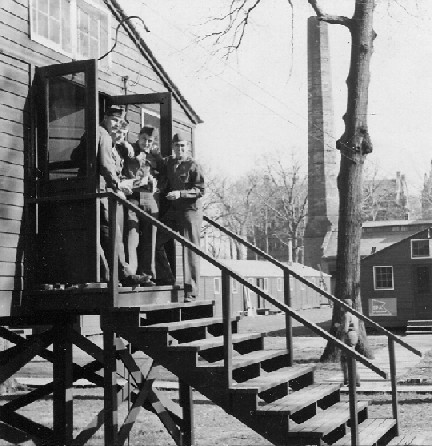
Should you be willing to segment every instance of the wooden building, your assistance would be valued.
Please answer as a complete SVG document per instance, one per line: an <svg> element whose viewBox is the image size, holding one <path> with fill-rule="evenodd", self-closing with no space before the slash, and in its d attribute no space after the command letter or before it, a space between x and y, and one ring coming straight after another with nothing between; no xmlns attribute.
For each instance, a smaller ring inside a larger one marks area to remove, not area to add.
<svg viewBox="0 0 432 446"><path fill-rule="evenodd" d="M97 190L90 174L84 182L77 178L77 169L65 169L62 163L69 160L71 152L85 132L95 141L97 125L108 103L116 102L127 105L130 124L129 141L135 141L141 124L153 124L161 129L160 145L165 155L169 152L172 131L183 130L193 142L193 130L200 119L176 87L140 36L135 25L140 23L135 19L128 19L116 0L60 0L53 2L42 0L2 0L0 12L2 31L0 38L0 83L1 99L0 110L0 316L10 315L12 306L19 305L24 278L26 239L24 232L24 199L47 196L60 187L79 192ZM94 281L98 273L95 261L89 259L87 236L78 237L68 245L64 244L66 228L58 228L51 214L40 210L37 216L39 228L39 243L49 240L55 248L75 252L80 260L72 266L64 255L64 261L51 266L56 270L50 275L46 267L33 272L40 281L48 281L61 270L61 282L74 282L83 276L89 281ZM95 216L88 208L79 218L89 224ZM94 168L94 160L88 159L89 169Z"/></svg>
<svg viewBox="0 0 432 446"><path fill-rule="evenodd" d="M362 302L364 314L381 325L389 327L407 327L407 320L432 320L432 227L406 237L402 240L366 257L361 260L361 286Z"/></svg>
<svg viewBox="0 0 432 446"><path fill-rule="evenodd" d="M283 271L279 268L267 261L251 260L225 260L220 261L225 265L246 279L251 283L262 289L282 302L284 298L283 291ZM232 295L232 304L233 316L241 313L252 314L265 314L276 308L236 281L232 279L231 287ZM215 300L215 314L222 314L221 270L206 261L201 262L201 281L200 288L206 299ZM312 289L307 287L296 279L292 277L291 284L292 307L297 310L299 309L318 308L329 301ZM290 267L293 271L307 279L314 284L329 291L330 283L330 276L314 269L294 262Z"/></svg>

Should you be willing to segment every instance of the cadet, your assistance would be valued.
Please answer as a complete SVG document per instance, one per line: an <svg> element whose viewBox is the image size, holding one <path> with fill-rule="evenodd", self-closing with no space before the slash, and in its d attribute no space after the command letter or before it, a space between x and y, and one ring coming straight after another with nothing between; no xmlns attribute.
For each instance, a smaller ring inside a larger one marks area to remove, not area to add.
<svg viewBox="0 0 432 446"><path fill-rule="evenodd" d="M200 199L204 194L204 178L200 166L191 158L189 143L185 136L177 132L173 137L173 155L164 160L165 164L166 188L163 193L168 201L168 208L161 221L198 246L200 245L200 232L202 220L202 208ZM192 301L199 297L199 257L192 251L186 248L184 263L185 301ZM161 271L164 276L166 283L173 283L174 277L170 271L163 245L171 238L167 232L158 231L157 254L158 260L161 264Z"/></svg>
<svg viewBox="0 0 432 446"><path fill-rule="evenodd" d="M97 149L98 169L101 176L101 189L109 188L121 196L125 197L124 193L129 191L121 185L121 180L122 160L116 148L116 143L119 137L119 132L124 121L124 109L116 106L111 106L106 111L98 130L98 144ZM145 275L136 275L131 269L126 261L123 240L123 206L117 205L117 218L118 224L116 229L117 233L119 264L119 279L122 284L126 286L132 286L144 283L149 280L149 276ZM101 199L101 205L100 220L102 253L101 254L103 281L109 281L109 271L107 262L111 255L111 241L109 237L108 199ZM71 155L71 159L79 168L79 175L86 175L85 155L86 145L86 135L83 135L80 143L74 150Z"/></svg>
<svg viewBox="0 0 432 446"><path fill-rule="evenodd" d="M132 194L127 198L133 203L155 218L159 217L159 198L158 179L164 162L155 148L155 139L158 131L152 126L144 126L140 131L138 139L133 145L134 157L125 159L123 174L125 178L133 180ZM129 264L131 268L139 274L146 274L156 279L155 256L157 228L149 222L138 218L134 212L130 211L128 217L128 242Z"/></svg>

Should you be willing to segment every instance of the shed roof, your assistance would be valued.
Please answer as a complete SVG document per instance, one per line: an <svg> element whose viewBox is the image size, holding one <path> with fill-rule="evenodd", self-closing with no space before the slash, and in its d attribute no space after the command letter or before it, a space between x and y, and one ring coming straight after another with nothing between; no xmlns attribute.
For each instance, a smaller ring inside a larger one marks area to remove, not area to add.
<svg viewBox="0 0 432 446"><path fill-rule="evenodd" d="M363 257L370 255L374 251L379 251L388 247L424 230L432 225L432 220L389 220L387 221L374 221L364 222L360 246L360 256ZM333 231L328 238L326 246L324 246L324 258L335 258L337 254L337 241L338 231Z"/></svg>
<svg viewBox="0 0 432 446"><path fill-rule="evenodd" d="M251 260L218 259L221 263L240 275L245 277L269 278L274 277L283 277L283 273L282 270L268 261ZM289 266L294 272L304 277L319 277L321 273L317 270L298 263L293 263ZM203 259L201 259L201 277L215 277L220 276L220 269ZM326 276L328 274L322 273ZM286 262L284 265L288 265Z"/></svg>

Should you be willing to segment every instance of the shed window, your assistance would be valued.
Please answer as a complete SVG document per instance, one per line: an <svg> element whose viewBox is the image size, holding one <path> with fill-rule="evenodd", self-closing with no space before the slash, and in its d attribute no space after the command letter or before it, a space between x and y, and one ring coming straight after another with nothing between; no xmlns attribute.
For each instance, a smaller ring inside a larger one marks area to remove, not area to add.
<svg viewBox="0 0 432 446"><path fill-rule="evenodd" d="M238 293L238 282L234 279L232 277L231 282L231 286L233 295L234 294Z"/></svg>
<svg viewBox="0 0 432 446"><path fill-rule="evenodd" d="M263 281L263 289L264 291L268 291L268 278L264 278Z"/></svg>
<svg viewBox="0 0 432 446"><path fill-rule="evenodd" d="M282 291L283 289L283 279L281 278L277 278L277 291Z"/></svg>
<svg viewBox="0 0 432 446"><path fill-rule="evenodd" d="M426 293L430 293L430 267L428 266L417 266L415 272L416 270L416 280L417 292L420 294Z"/></svg>
<svg viewBox="0 0 432 446"><path fill-rule="evenodd" d="M102 9L93 4L88 0L31 0L31 38L36 41L55 50L63 53L75 59L96 59L108 52L110 44L110 27L108 11ZM101 60L100 67L107 68L109 64L109 56Z"/></svg>
<svg viewBox="0 0 432 446"><path fill-rule="evenodd" d="M429 258L430 256L430 240L428 239L425 239L421 240L411 240L411 254L412 258Z"/></svg>
<svg viewBox="0 0 432 446"><path fill-rule="evenodd" d="M374 266L374 289L377 290L394 289L393 280L393 266Z"/></svg>
<svg viewBox="0 0 432 446"><path fill-rule="evenodd" d="M221 278L219 277L215 277L214 280L214 294L220 294L221 292Z"/></svg>

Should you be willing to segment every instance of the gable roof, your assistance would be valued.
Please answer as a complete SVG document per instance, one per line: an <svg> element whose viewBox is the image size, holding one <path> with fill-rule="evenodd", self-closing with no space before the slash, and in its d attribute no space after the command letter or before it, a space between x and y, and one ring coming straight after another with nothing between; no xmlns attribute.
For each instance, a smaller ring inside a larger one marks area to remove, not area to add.
<svg viewBox="0 0 432 446"><path fill-rule="evenodd" d="M202 120L176 86L154 55L141 36L137 29L131 21L127 20L128 17L123 9L119 4L117 0L103 0L110 10L116 17L130 37L135 44L137 48L150 64L154 70L159 76L165 85L172 93L175 98L179 103L191 120L196 124L202 123Z"/></svg>
<svg viewBox="0 0 432 446"><path fill-rule="evenodd" d="M387 246L381 250L369 255L365 256L364 259L368 259L374 256L380 255L382 253L392 249L394 247L411 239L421 238L425 238L424 233L426 236L426 238L431 238L427 236L428 232L432 227L432 224L430 227L426 229L422 229L422 230L408 236L399 241L398 242L391 245Z"/></svg>
<svg viewBox="0 0 432 446"><path fill-rule="evenodd" d="M283 278L283 271L272 263L264 260L245 260L219 259L220 263L226 266L243 277L272 278L270 277ZM297 263L291 263L290 268L296 273L304 277L320 277L321 274L328 276L326 274L307 266ZM221 273L220 269L203 259L201 259L200 266L200 273L202 277L219 277ZM286 262L284 265L288 265Z"/></svg>
<svg viewBox="0 0 432 446"><path fill-rule="evenodd" d="M363 228L360 246L360 256L365 257L371 255L373 249L377 252L382 250L427 229L432 226L432 220L388 220L386 221L374 221L364 222L362 228ZM336 258L337 252L337 241L338 231L333 231L330 236L324 249L323 258Z"/></svg>

